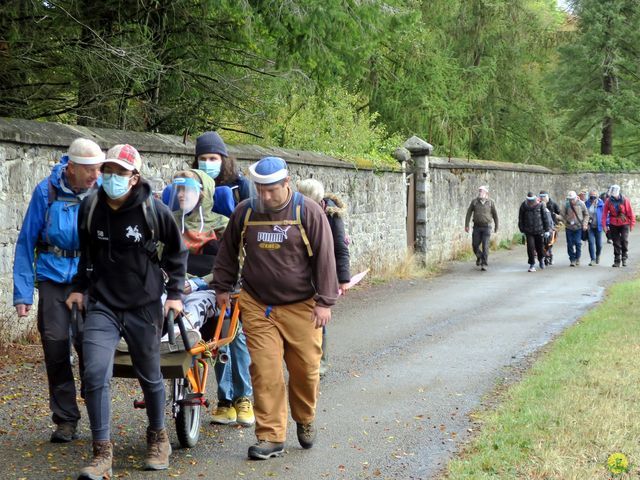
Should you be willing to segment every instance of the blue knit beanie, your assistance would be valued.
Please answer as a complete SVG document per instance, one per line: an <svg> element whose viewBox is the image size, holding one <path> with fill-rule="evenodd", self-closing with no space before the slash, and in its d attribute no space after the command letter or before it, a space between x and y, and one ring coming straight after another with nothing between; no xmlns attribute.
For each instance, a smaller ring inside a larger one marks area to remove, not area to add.
<svg viewBox="0 0 640 480"><path fill-rule="evenodd" d="M228 154L225 143L217 132L210 131L202 134L196 140L196 149L195 153L196 159L202 154L215 153L219 154L227 158Z"/></svg>

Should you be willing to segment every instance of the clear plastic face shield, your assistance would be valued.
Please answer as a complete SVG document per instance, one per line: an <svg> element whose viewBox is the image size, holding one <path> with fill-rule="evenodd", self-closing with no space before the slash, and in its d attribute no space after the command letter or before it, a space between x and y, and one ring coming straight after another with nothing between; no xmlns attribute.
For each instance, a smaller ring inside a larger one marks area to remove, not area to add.
<svg viewBox="0 0 640 480"><path fill-rule="evenodd" d="M286 163L278 157L267 157L257 162L249 167L250 189L251 206L258 212L272 212L277 211L285 207L289 199L290 192L289 185L290 180Z"/></svg>
<svg viewBox="0 0 640 480"><path fill-rule="evenodd" d="M184 232L184 218L197 209L200 203L201 193L202 189L200 183L195 179L188 177L175 177L172 182L172 190L169 205L174 212L178 212L182 220L182 228Z"/></svg>

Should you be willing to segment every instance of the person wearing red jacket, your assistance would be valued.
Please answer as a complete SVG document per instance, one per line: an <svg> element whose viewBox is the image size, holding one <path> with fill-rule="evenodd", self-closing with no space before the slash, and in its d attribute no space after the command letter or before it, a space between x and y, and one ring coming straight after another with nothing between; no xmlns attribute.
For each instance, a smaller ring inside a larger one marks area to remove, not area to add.
<svg viewBox="0 0 640 480"><path fill-rule="evenodd" d="M610 189L610 197L606 200L602 217L602 225L605 232L609 232L614 246L614 260L613 267L627 266L628 252L628 241L629 233L635 225L636 220L629 199L621 195L619 185L613 185Z"/></svg>

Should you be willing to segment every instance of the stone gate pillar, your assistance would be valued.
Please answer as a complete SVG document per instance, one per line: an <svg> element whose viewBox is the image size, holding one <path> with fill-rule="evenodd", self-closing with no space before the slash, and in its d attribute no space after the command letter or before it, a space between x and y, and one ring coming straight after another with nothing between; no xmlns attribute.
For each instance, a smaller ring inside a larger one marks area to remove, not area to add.
<svg viewBox="0 0 640 480"><path fill-rule="evenodd" d="M430 234L430 226L428 220L428 208L430 193L429 157L434 149L432 145L416 136L412 136L402 146L410 152L412 161L410 163L414 177L415 183L415 253L423 264L426 264L428 248L428 241Z"/></svg>

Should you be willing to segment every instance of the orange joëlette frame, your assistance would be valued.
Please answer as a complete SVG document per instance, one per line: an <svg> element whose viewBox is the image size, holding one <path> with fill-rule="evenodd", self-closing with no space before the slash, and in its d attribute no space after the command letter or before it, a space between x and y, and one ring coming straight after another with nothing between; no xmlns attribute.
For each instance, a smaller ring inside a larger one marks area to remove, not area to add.
<svg viewBox="0 0 640 480"><path fill-rule="evenodd" d="M235 302L229 326L228 332L226 337L220 338L226 312L226 306L222 308L219 316L214 336L211 341L204 344L199 344L193 347L189 352L192 356L196 357L206 351L216 354L219 348L229 344L234 340L239 319L239 315L240 311L238 298L239 294L235 293L230 296ZM208 365L205 358L199 357L194 359L194 364L187 373L187 377L191 385L193 393L205 393L208 374Z"/></svg>

